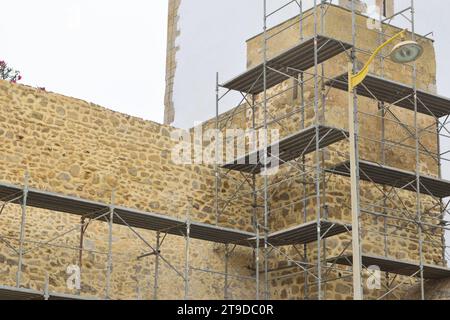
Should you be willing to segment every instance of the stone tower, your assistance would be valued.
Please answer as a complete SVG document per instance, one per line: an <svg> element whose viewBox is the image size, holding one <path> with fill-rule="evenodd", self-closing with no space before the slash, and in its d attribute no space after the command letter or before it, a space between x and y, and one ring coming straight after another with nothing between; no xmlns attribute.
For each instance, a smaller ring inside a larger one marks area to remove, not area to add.
<svg viewBox="0 0 450 320"><path fill-rule="evenodd" d="M394 0L377 0L376 3L376 4L381 10L381 12L383 16L388 17L392 16L394 13Z"/></svg>
<svg viewBox="0 0 450 320"><path fill-rule="evenodd" d="M169 124L173 123L175 116L175 112L173 98L173 92L174 82L176 67L176 54L178 50L176 43L176 39L179 35L178 24L178 18L179 20L178 11L181 1L182 0L169 0L168 3L169 8L168 9L167 50L166 57L166 86L164 102L165 109L164 112L164 124Z"/></svg>
<svg viewBox="0 0 450 320"><path fill-rule="evenodd" d="M367 6L363 1L359 0L355 0L354 2L355 4L355 8L356 12L361 13L362 13L366 12ZM352 0L339 0L339 5L347 9L351 9L352 7Z"/></svg>
<svg viewBox="0 0 450 320"><path fill-rule="evenodd" d="M216 204L214 184L216 173L210 165L178 165L171 160L171 153L176 143L171 137L174 128L118 113L91 103L22 85L0 81L0 181L8 184L7 190L14 190L10 185L23 186L25 173L34 198L38 190L95 201L92 213L88 206L89 228L82 228L79 216L31 206L22 212L16 193L0 196L6 206L0 212L0 246L0 286L17 290L17 273L21 270L20 289L35 288L42 296L46 287L51 292L105 299L106 271L112 264L109 299L181 299L186 293L185 285L189 284L189 299L251 299L255 297L255 254L252 248L237 245L229 259L226 245L193 238L188 251L183 235L168 234L161 243L155 230L139 230L140 238L125 225L115 224L108 238L108 225L100 219L90 219L92 214L101 214L95 203L109 204L114 193L114 205L150 213L181 219L188 214L192 222L249 232L254 230L254 212L261 207L253 204L255 194L245 179L241 196L227 205L219 219L213 209ZM292 261L313 265L320 247L324 262L323 299L352 299L352 285L346 264L336 271L334 261L338 254L347 252L348 234L340 234L317 246L315 242L295 247L287 245L273 251L270 260L270 297L274 299L312 299L317 298L316 273L319 268L310 268L310 277ZM419 259L416 224L407 221L385 223L384 218L402 217L416 206L416 195L408 190L397 190L385 213L379 214L378 204L383 201L387 190L366 181L360 188L366 211L378 210L377 216L362 219L362 241L364 254L416 263ZM415 166L414 158L405 148L411 145L411 139L403 141L409 133L395 122L393 116L379 117L380 105L368 97L361 97L358 105L361 111L361 127L368 138L361 142L360 151L362 159L410 172ZM274 187L271 191L269 229L274 233L291 229L317 217L316 188L310 184L315 178L298 174L298 166L286 166L269 180ZM282 137L311 125L315 110L311 109L315 89L309 82L301 88L293 87L293 81L286 80L269 90L268 111L273 115L294 115L283 122ZM322 189L321 210L330 221L350 222L348 177L327 173L326 179L319 181ZM323 123L333 127L346 129L348 97L344 91L334 88L320 91ZM345 42L350 42L350 12L342 7L328 5L323 35ZM416 84L420 90L433 94L435 89L436 67L433 40L423 38L424 56L416 63L421 73ZM271 35L288 26L286 33L267 46L270 58L298 43L300 28L297 16L269 30ZM440 246L441 236L432 225L430 237L423 244L425 265L447 267ZM358 37L359 45L367 51L375 50L379 40L379 33L366 28L366 15L356 15L357 24L363 28ZM382 281L388 288L370 290L364 295L368 299L376 299L403 284L408 284L407 279L383 273ZM343 141L322 151L318 160L329 168L342 161L340 154L349 148ZM342 53L323 64L323 74L330 80L346 71L347 55ZM422 127L433 128L420 141L431 150L438 150L435 119L421 114L418 119ZM224 120L232 113L237 115L229 126L249 127L263 114L242 112L241 106L223 115ZM264 35L259 34L247 41L249 69L261 63L261 45ZM411 79L403 67L385 61L382 74L389 80L405 83ZM81 271L81 287L78 293L67 286L67 266L78 264ZM221 180L220 193L230 199L240 183L238 173ZM432 155L420 158L421 172L430 177L439 176L439 169ZM420 199L427 211L427 220L434 224L442 221L430 195ZM414 122L414 112L393 106L389 110L409 126ZM404 148L392 150L372 139L384 133L388 140L400 139ZM449 297L443 290L449 285L446 280L439 283L435 292L426 289L429 299ZM402 287L386 299L417 298L417 293ZM160 256L190 276L190 282L159 260ZM148 256L148 245L142 241L164 245L158 254ZM294 111L301 105L301 98L306 101L303 125ZM234 276L243 277L228 283L221 275L229 268ZM311 18L303 25L306 38L313 33ZM25 249L19 269L17 249L21 241ZM314 156L305 157L305 166L309 167L318 158ZM381 66L378 62L371 71L380 76ZM392 33L400 31L393 26L382 25ZM204 125L206 129L216 126L215 119ZM156 258L161 263L161 272L156 272ZM24 224L22 242L18 231ZM262 101L260 94L255 96L255 102ZM162 225L161 234L169 229Z"/></svg>

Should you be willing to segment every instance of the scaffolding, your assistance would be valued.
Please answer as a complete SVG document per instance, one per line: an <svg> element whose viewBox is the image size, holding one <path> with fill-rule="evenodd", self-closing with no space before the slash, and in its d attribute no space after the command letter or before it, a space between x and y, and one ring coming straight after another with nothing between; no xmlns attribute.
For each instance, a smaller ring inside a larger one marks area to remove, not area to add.
<svg viewBox="0 0 450 320"><path fill-rule="evenodd" d="M189 257L190 240L195 239L227 245L223 264L228 265L228 260L234 249L228 246L250 246L254 240L255 234L243 231L191 221L188 211L185 220L174 218L169 216L122 207L114 204L114 191L112 195L110 204L103 203L35 189L28 186L26 178L23 187L0 182L0 198L2 202L0 213L9 205L15 204L21 206L22 219L21 217L19 249L13 247L5 236L0 236L0 241L16 252L18 258L16 286L0 286L0 299L47 300L92 300L97 298L71 294L56 293L48 290L49 278L47 274L45 281L45 289L41 291L22 287L23 259L24 254L29 251L24 249L24 245L27 241L25 237L25 229L27 217L27 208L29 207L80 216L81 223L73 228L53 237L46 242L33 243L35 248L47 245L56 245L53 243L67 234L81 230L81 242L80 247L71 249L77 250L81 261L83 252L91 251L83 247L82 240L88 226L93 220L108 224L108 251L99 253L107 255L107 263L104 299L111 300L111 279L113 260L113 225L118 225L128 228L141 242L147 253L135 258L139 260L153 256L155 260L153 299L158 299L158 280L160 264L164 263L178 276L184 281L185 294L184 298L189 300L189 277L192 270L217 273L225 276L225 297L227 297L227 278L249 279L249 277L192 267ZM185 265L183 270L177 269L162 253L163 243L167 235L183 237L185 241ZM156 244L151 244L142 234L141 230L156 231Z"/></svg>
<svg viewBox="0 0 450 320"><path fill-rule="evenodd" d="M445 236L450 222L447 217L450 192L450 181L443 180L441 165L448 153L441 150L442 140L450 137L447 127L450 116L450 100L417 88L417 62L407 66L411 71L411 83L405 84L388 79L385 75L385 64L390 58L383 52L378 55L379 75L371 74L357 88L352 97L355 105L353 125L356 130L354 140L345 129L327 126L325 119L326 101L331 90L348 90L348 73L331 77L325 76L325 63L336 57L345 55L354 72L358 70L361 57L370 55L370 51L358 45L356 13L354 0L351 11L351 44L325 35L325 16L333 1L315 1L311 10L303 11L303 1L288 1L282 6L268 11L268 1L264 0L264 27L262 37L262 62L226 83L220 84L218 74L216 84L216 129L222 133L247 116L246 128L254 131L236 144L245 142L249 152L223 164L216 156L216 212L218 219L225 214L232 200L239 206L246 206L250 197L254 229L254 267L256 278L256 299L270 299L270 281L304 274L304 299L326 299L326 284L341 279L353 278L353 286L362 286L363 271L372 277L374 264L386 277L382 295L374 298L381 299L392 297L399 288L419 282L422 300L426 298L425 280L450 278L450 270L446 265L448 258ZM327 181L334 176L349 177L352 169L356 172L356 181L351 181L351 188L355 188L357 195L352 199L353 207L346 208L357 212L356 230L344 222L330 221L326 203ZM390 22L398 16L410 23L411 41L427 40L415 34L414 0L410 6L385 19L380 15L381 27L375 31L380 45L393 35ZM272 198L279 185L299 180L303 190L303 197L280 208L272 208ZM388 256L390 239L403 238L418 242L418 263ZM269 40L298 25L298 43L274 57L269 57ZM302 223L278 232L272 230L268 220L278 212L292 206ZM341 163L329 165L325 159L328 147L344 142L348 145L355 140L356 166L351 168L348 152L337 152L343 158ZM414 170L406 170L388 165L386 153L397 149L410 151L415 161ZM274 114L269 111L269 104L286 93L300 91L300 102L289 110ZM384 256L376 256L363 250L361 237L370 233L381 234ZM290 6L299 7L298 17L268 30L268 20ZM381 121L381 140L358 131L363 117ZM327 239L349 234L351 239L337 256L327 257ZM362 158L359 151L363 143L373 143L381 146L381 161L368 161ZM272 125L286 130L283 120L298 125L285 137L269 143L268 130ZM238 92L240 100L236 107L222 114L219 105L230 92ZM381 194L381 200L364 201L360 195L362 182ZM378 109L374 115L357 106L361 96L378 103ZM387 127L394 124L409 135L397 141L386 135ZM270 171L274 168L288 167L293 171L274 183L270 178ZM422 172L424 157L430 157L438 170L436 176ZM440 262L427 263L425 255L431 246L441 251ZM413 112L413 125L406 124L395 112L396 107ZM269 261L275 254L288 262L287 267L269 269ZM423 144L424 135L436 136L437 151ZM384 221L382 230L371 230L370 223L362 224L369 219ZM222 187L223 181L234 182L234 193L225 194ZM313 34L305 37L305 24L307 19L313 19ZM407 208L404 199L414 194L415 209ZM288 269L297 269L290 274L270 277L270 273ZM312 200L315 207L313 221L307 221L311 216L306 204ZM313 88L312 103L304 96L307 84ZM435 121L424 128L420 119L423 114ZM359 250L357 266L349 249L354 243L353 250ZM399 230L417 234L416 239L409 239L410 234L399 235ZM289 256L282 247L290 246L296 257ZM313 110L313 119L307 119L308 108ZM217 141L216 154L224 151ZM308 244L315 244L317 249L308 251ZM316 295L311 297L311 287L316 287ZM423 201L433 202L426 209ZM337 270L339 275L335 278L330 275ZM254 142L259 133L259 146ZM235 144L232 149L243 148ZM301 203L303 208L294 208Z"/></svg>
<svg viewBox="0 0 450 320"><path fill-rule="evenodd" d="M80 232L79 260L81 265L83 253L90 250L83 247L83 237L91 221L100 221L108 225L108 244L106 252L99 252L107 257L104 299L111 299L111 276L113 272L113 225L119 225L129 229L143 245L147 252L136 259L155 258L152 298L158 300L160 268L163 263L184 283L184 299L191 299L190 278L192 271L212 273L224 278L223 298L230 299L229 279L255 281L255 299L271 299L271 281L298 276L304 277L303 299L327 299L327 284L341 280L361 278L363 274L355 274L355 270L371 271L374 264L387 275L383 293L377 299L389 298L400 288L419 281L422 299L426 299L425 280L450 278L450 270L446 266L447 254L445 240L449 222L447 218L450 193L450 182L443 179L441 164L449 153L441 151L441 139L450 137L447 126L450 115L450 100L419 89L417 85L417 65L411 65L412 75L410 84L396 82L384 77L384 66L389 59L383 52L379 57L380 75L370 75L355 91L355 103L361 97L375 101L380 108L373 115L356 106L354 126L358 129L361 118L369 117L381 122L381 139L367 136L357 130L355 136L357 151L365 140L381 146L381 161L375 162L357 157L357 191L364 182L380 195L380 199L366 201L359 195L356 200L359 216L356 231L350 223L331 218L327 202L328 183L332 177L347 179L352 169L346 151L333 150L343 161L330 165L326 158L328 148L349 143L351 137L346 129L328 125L325 120L327 97L332 90L348 90L347 75L325 76L326 63L337 57L346 57L356 71L358 64L358 55L368 55L367 48L358 48L355 6L352 10L352 44L325 35L325 17L332 1L315 1L312 9L304 11L302 0L293 0L270 12L264 0L264 20L262 62L229 82L220 85L218 74L216 81L216 111L215 128L222 133L241 115L249 115L249 128L255 131L262 129L262 143L253 145L251 151L224 163L218 161L222 146L216 137L215 190L215 209L217 225L194 222L189 209L184 219L117 206L113 191L110 203L103 203L30 188L27 177L22 187L0 183L1 213L7 205L14 204L22 207L18 249L4 236L0 236L0 241L17 254L17 271L16 286L0 286L0 299L91 299L80 295L57 294L48 289L48 278L42 291L22 288L23 258L27 252L25 232L28 206L78 216L81 221L75 227L36 246L50 245L70 232ZM191 238L224 245L224 271L193 267L190 258ZM397 231L414 232L418 245L418 261L390 257L389 239L404 237ZM229 273L229 260L237 246L253 250L252 276ZM161 252L167 235L185 238L183 269L175 267ZM360 263L356 267L350 247L368 233L379 234L382 239L380 245L385 254L378 256L359 248ZM299 28L298 43L274 57L269 56L269 41L295 25ZM220 222L234 205L240 214L250 213L254 230L250 232L221 227ZM386 155L396 148L413 152L415 160L415 171L389 166ZM285 93L298 90L298 106L280 116L271 113L270 104ZM289 6L298 6L298 20L274 32L268 29L268 21ZM279 188L299 184L301 196L279 207L273 207L273 198ZM293 212L299 222L292 226L273 229L270 218L286 211ZM237 107L221 115L220 106L230 92L238 92L241 98ZM414 23L414 1L411 5L391 17L379 19L385 23L398 16L405 17L409 13L413 41L416 37ZM409 135L397 142L386 135L389 124L398 126ZM435 176L422 172L423 157L430 157L439 173ZM425 256L430 247L443 251L440 263L431 264ZM269 141L268 130L274 126L282 127L288 134L278 140ZM406 124L395 112L395 107L413 112L413 126ZM431 150L423 142L423 135L436 136L437 150ZM390 35L390 25L382 24L382 29L377 31L380 44ZM339 254L327 255L336 238L343 239ZM152 243L143 236L140 230L156 231L156 243ZM427 115L435 120L433 124L421 128L420 115ZM409 197L414 194L415 208L413 212L405 204L405 193ZM383 221L382 229L370 228L370 218ZM313 20L313 33L306 36L305 25L309 18ZM285 265L270 268L271 259L283 259ZM284 120L296 125L293 130L285 130ZM277 179L272 179L269 173L274 169L280 169ZM277 91L272 90L290 81L292 85ZM313 91L312 97L305 97L308 85ZM230 187L224 191L224 181L230 182ZM349 210L343 201L341 210ZM430 202L425 209L423 199Z"/></svg>

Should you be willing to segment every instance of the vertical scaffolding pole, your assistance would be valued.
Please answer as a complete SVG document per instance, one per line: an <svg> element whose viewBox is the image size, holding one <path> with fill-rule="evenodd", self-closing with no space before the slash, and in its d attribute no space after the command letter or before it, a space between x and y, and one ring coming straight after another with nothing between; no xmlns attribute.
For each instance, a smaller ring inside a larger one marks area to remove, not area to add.
<svg viewBox="0 0 450 320"><path fill-rule="evenodd" d="M255 223L254 221L256 228L256 236L255 257L255 264L256 292L256 300L260 300L260 269L259 265L260 259L260 237L259 226L258 222L257 215L255 215Z"/></svg>
<svg viewBox="0 0 450 320"><path fill-rule="evenodd" d="M267 24L267 0L264 0L264 34L263 57L264 61L263 74L264 91L263 95L264 120L264 185L264 281L265 299L268 300L269 298L268 265L268 217L269 213L268 196L268 176L267 172L268 166L268 126L267 83Z"/></svg>
<svg viewBox="0 0 450 320"><path fill-rule="evenodd" d="M184 274L185 294L184 299L187 300L189 299L189 276L190 268L189 263L190 263L189 259L190 251L190 231L191 225L190 216L192 205L192 201L191 199L190 206L187 212L186 227L185 248L185 267Z"/></svg>
<svg viewBox="0 0 450 320"><path fill-rule="evenodd" d="M321 218L328 219L328 210L326 200L327 192L326 179L325 172L322 172L325 165L325 157L324 150L320 150L320 157L321 165L320 167L322 184L321 191ZM325 79L325 67L323 62L321 65L320 97L321 105L321 111L320 115L319 124L326 124L326 108ZM325 5L326 0L322 0L320 7L320 18L321 16L320 25L320 34L325 34ZM327 261L327 239L322 239L321 235L322 249L322 255L323 261ZM317 127L317 133L319 136L319 131ZM318 147L321 144L317 143ZM326 293L324 291L324 296Z"/></svg>
<svg viewBox="0 0 450 320"><path fill-rule="evenodd" d="M47 271L45 275L44 292L44 300L48 301L50 297L49 292L49 275Z"/></svg>
<svg viewBox="0 0 450 320"><path fill-rule="evenodd" d="M307 214L308 216L307 201L307 192L308 192L306 180L306 176L304 175L302 183L303 194L303 198L302 202L303 206L303 223L307 223L308 219ZM301 104L302 112L301 129L305 129L305 112L304 107L305 109L304 96L304 75L305 74L301 73ZM305 267L304 274L304 297L307 301L309 293L308 280L309 272ZM303 246L303 252L304 264L308 263L308 244L305 243ZM304 154L302 157L302 168L304 174L306 170L306 157Z"/></svg>
<svg viewBox="0 0 450 320"><path fill-rule="evenodd" d="M299 17L299 24L300 38L300 42L303 42L304 38L303 31L303 0L300 0L299 3L299 12L300 10Z"/></svg>
<svg viewBox="0 0 450 320"><path fill-rule="evenodd" d="M436 119L436 131L437 143L438 165L438 177L441 181L443 179L442 170L442 165L441 160L442 162L441 153L441 143L440 124L439 119ZM446 231L444 227L442 230L441 228L442 236L441 234L442 252L442 262L445 267L446 263L446 236L445 238ZM445 209L444 202L443 198L439 199L440 205L439 204L440 214L440 218L443 222L445 219Z"/></svg>
<svg viewBox="0 0 450 320"><path fill-rule="evenodd" d="M115 193L116 192L112 191L111 199L110 210L108 225L108 256L107 267L106 282L106 286L105 295L107 300L111 299L110 298L111 277L112 269L112 259L113 261L112 252L113 232L114 210L115 197Z"/></svg>
<svg viewBox="0 0 450 320"><path fill-rule="evenodd" d="M215 164L214 168L215 172L215 204L216 220L216 224L220 223L219 222L219 178L220 180L219 171L219 167L218 163L220 147L218 138L219 136L219 80L219 74L220 73L216 72L216 114L215 127L216 131L215 140L216 145L215 152Z"/></svg>
<svg viewBox="0 0 450 320"><path fill-rule="evenodd" d="M325 82L325 66L323 62L321 65L321 77L320 86L321 108L321 118L322 124L326 124L326 113L325 115L326 109L325 110L326 103L326 98L325 89L326 91ZM320 34L325 34L325 7L324 5L326 1L322 0L320 6L320 18L321 16L320 25ZM324 188L323 187L324 191L326 190L325 186Z"/></svg>
<svg viewBox="0 0 450 320"><path fill-rule="evenodd" d="M379 109L381 112L381 164L386 165L385 147L386 131L386 108L384 102L379 102ZM386 209L387 207L387 196L383 194L383 223L384 251L385 257L388 257L388 233L387 226L388 222L387 217L388 213ZM385 186L383 186L383 191L386 195L387 190Z"/></svg>
<svg viewBox="0 0 450 320"><path fill-rule="evenodd" d="M425 301L424 273L423 241L422 219L421 196L420 192L421 188L420 165L420 132L418 118L418 109L417 86L417 63L413 62L413 75L412 82L413 80L414 110L414 116L415 138L415 150L416 166L415 170L416 176L416 197L417 195L416 205L418 225L419 246L420 266L420 281L421 299ZM412 39L414 42L416 40L415 31L415 15L414 0L411 0L410 4L411 12L411 17Z"/></svg>
<svg viewBox="0 0 450 320"><path fill-rule="evenodd" d="M254 253L255 267L256 295L256 300L260 300L260 273L259 266L260 244L260 240L258 218L257 200L256 179L256 175L254 172L252 175L252 204L253 222L255 230L256 236L256 243ZM256 134L255 130L256 124L256 114L255 97L256 96L252 95L252 128L253 142L251 143L256 143Z"/></svg>
<svg viewBox="0 0 450 320"><path fill-rule="evenodd" d="M159 268L160 250L161 242L160 238L160 234L159 230L156 234L156 243L155 262L155 266L154 281L153 294L153 298L154 300L158 300L158 296L157 296L159 285L158 281L159 279Z"/></svg>
<svg viewBox="0 0 450 320"><path fill-rule="evenodd" d="M23 260L23 254L25 234L26 218L26 212L28 192L29 177L28 172L25 175L23 193L21 209L21 220L20 231L19 248L18 267L16 281L16 285L19 289L21 285L22 268Z"/></svg>
<svg viewBox="0 0 450 320"><path fill-rule="evenodd" d="M300 130L303 130L305 127L305 101L304 78L304 73L300 71L300 99L301 109ZM302 182L303 196L303 202L302 200L303 208L303 222L306 223L307 221L307 203L306 198L307 190L306 177L304 177ZM299 21L300 38L300 42L303 42L304 38L303 25L303 2L304 1L300 0L299 9L300 11L299 15L300 23ZM308 298L308 293L309 289L308 284L308 270L305 268L303 276L304 278L304 299L307 300ZM308 257L308 245L304 243L303 248L303 260L305 264L308 262L307 255ZM304 174L306 171L306 158L303 154L302 159L302 170Z"/></svg>
<svg viewBox="0 0 450 320"><path fill-rule="evenodd" d="M389 255L388 228L388 219L387 217L389 213L387 210L387 187L383 186L383 227L384 249L384 256L387 258ZM381 112L381 132L382 130L381 137L381 163L386 166L386 154L385 150L386 130L386 107L384 102L379 102L379 108ZM387 294L390 290L390 274L386 271L386 283L385 285Z"/></svg>
<svg viewBox="0 0 450 320"><path fill-rule="evenodd" d="M384 39L383 20L383 15L387 14L386 13L386 5L384 1L382 5L384 7L380 8L379 16L380 28L378 31L379 37L379 45L383 44L384 43ZM379 55L380 59L380 76L383 77L384 77L384 60L385 58L383 54L383 50L382 50Z"/></svg>
<svg viewBox="0 0 450 320"><path fill-rule="evenodd" d="M227 243L225 246L225 259L224 282L224 300L228 300L228 285L229 287L228 280L228 273L229 255L229 246Z"/></svg>
<svg viewBox="0 0 450 320"><path fill-rule="evenodd" d="M317 23L318 25L317 0L314 0L314 51L314 103L315 125L315 145L316 149L315 151L316 155L315 178L316 204L317 239L317 280L318 300L322 300L322 269L321 226L321 195L320 184L321 168L320 145L320 133L319 129L320 121L319 103L318 62L318 44L317 40L318 30Z"/></svg>
<svg viewBox="0 0 450 320"><path fill-rule="evenodd" d="M380 101L378 105L381 115L381 141L380 146L381 150L380 155L382 164L386 166L386 154L385 150L386 130L386 107L384 101ZM384 194L383 205L383 223L384 251L385 257L388 257L388 237L387 224L388 222L387 217L388 213L386 209L387 203L387 198ZM379 45L382 45L384 42L383 17L386 13L386 5L384 0L382 6L379 11L379 18L380 28L378 31L378 35ZM383 49L379 55L380 63L380 76L384 78L384 60ZM387 284L386 287L389 291L389 275L387 272L386 279ZM383 186L384 193L386 193L386 187Z"/></svg>
<svg viewBox="0 0 450 320"><path fill-rule="evenodd" d="M360 216L359 163L359 154L358 150L359 146L359 128L357 100L357 95L356 88L352 88L350 78L351 75L355 73L356 69L356 58L355 54L356 42L356 23L355 2L352 0L352 41L353 47L351 56L352 60L348 67L349 71L349 125L350 147L351 198L352 222L352 243L353 259L352 263L353 281L353 290L354 300L363 300L363 292L361 276L362 270L362 265L360 237Z"/></svg>
<svg viewBox="0 0 450 320"><path fill-rule="evenodd" d="M85 218L83 215L80 220L80 234L79 253L79 265L80 271L82 267L83 255L84 244L85 226Z"/></svg>

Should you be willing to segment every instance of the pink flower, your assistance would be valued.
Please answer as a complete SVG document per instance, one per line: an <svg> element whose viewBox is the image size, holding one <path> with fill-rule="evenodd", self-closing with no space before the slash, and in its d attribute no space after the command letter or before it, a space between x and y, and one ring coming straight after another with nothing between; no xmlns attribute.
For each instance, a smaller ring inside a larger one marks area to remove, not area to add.
<svg viewBox="0 0 450 320"><path fill-rule="evenodd" d="M15 83L13 84L17 83L16 80L12 80L11 83Z"/></svg>
<svg viewBox="0 0 450 320"><path fill-rule="evenodd" d="M22 76L20 74L18 77L19 82L21 79L22 81Z"/></svg>

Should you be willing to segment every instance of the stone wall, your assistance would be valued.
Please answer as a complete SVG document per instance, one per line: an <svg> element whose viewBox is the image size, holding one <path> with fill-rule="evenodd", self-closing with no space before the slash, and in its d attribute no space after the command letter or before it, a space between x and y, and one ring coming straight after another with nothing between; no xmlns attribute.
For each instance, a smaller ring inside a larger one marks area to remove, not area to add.
<svg viewBox="0 0 450 320"><path fill-rule="evenodd" d="M87 102L23 86L0 81L0 181L23 186L25 173L29 173L29 187L110 203L113 189L117 205L168 215L184 219L188 211L192 220L213 224L216 222L214 207L214 173L211 167L199 165L176 165L171 159L171 152L175 142L170 137L173 128L121 114ZM51 291L77 293L66 289L66 267L71 264L79 264L79 218L65 214L29 208L26 223L23 287L43 289L46 271L49 275ZM126 227L114 226L112 298L137 298L139 293L142 298L151 298L153 284L154 256L137 261L137 257L151 251ZM91 222L85 235L82 268L82 295L104 297L108 237L107 224L100 222ZM193 240L191 252L192 267L224 271L224 246ZM223 276L212 277L192 271L192 298L223 298ZM20 226L20 207L11 204L6 206L0 217L0 234L8 244L17 249ZM161 261L159 298L184 298L183 280ZM17 267L17 254L5 243L0 244L0 283L14 286ZM162 249L162 255L182 272L184 267L184 239L168 236ZM248 275L252 259L251 250L237 248L232 259L231 273ZM221 225L246 230L252 230L250 218L240 214L221 219ZM231 285L231 296L238 298L254 297L254 283L243 281ZM148 243L155 244L155 233L140 230ZM70 230L74 231L48 243L53 238Z"/></svg>
<svg viewBox="0 0 450 320"><path fill-rule="evenodd" d="M439 300L446 301L450 300L450 279L440 280L429 281L425 286L425 298L428 300ZM416 286L412 287L405 296L405 300L417 300L421 299L421 290L420 286Z"/></svg>
<svg viewBox="0 0 450 320"><path fill-rule="evenodd" d="M418 230L416 224L396 219L406 216L416 217L416 193L396 190L396 195L385 200L384 194L393 192L390 188L361 182L361 203L363 209L380 214L386 214L387 218L366 214L362 216L363 253L411 261L419 261ZM392 106L383 121L377 101L359 96L358 102L361 139L359 147L361 159L384 164L413 172L415 168L415 142L408 131L414 127L414 112ZM314 184L314 171L303 177L298 169L287 165L269 179L270 232L282 230L317 218L317 199ZM269 129L279 129L282 138L315 123L313 70L306 70L304 77L307 81L302 90L293 80L286 81L268 90L268 112L271 118L281 117L280 121L269 121ZM271 293L273 297L284 299L317 298L314 276L309 276L310 285L306 289L303 272L289 263L284 255L289 254L292 260L303 261L306 250L308 256L306 260L311 266L316 263L317 243L301 248L281 248L281 252L273 255L270 264L272 270L279 270L271 273ZM321 217L334 221L351 223L349 179L331 174L322 174L321 179ZM301 25L296 17L268 30L269 39L267 50L269 58L274 56L298 43L301 38L307 39L314 34L314 18L310 11L304 13L305 19ZM348 129L348 98L346 92L327 88L319 77L318 113L321 124L344 129ZM336 39L351 43L351 12L335 6L326 6L323 18L319 9L318 32ZM418 76L417 87L432 93L436 93L436 69L433 42L427 39L420 39L426 53L417 63ZM322 168L329 168L344 161L348 156L348 144L344 141L328 147L319 154L308 155L305 159L305 165L313 169L319 158ZM345 271L336 271L325 267L322 271L329 279L342 278L337 281L330 281L323 287L326 298L349 299L352 294L351 279ZM412 67L377 59L370 69L372 73L406 84L412 84ZM442 232L438 229L428 228L425 236L424 249L424 262L436 265L446 265L442 253ZM366 16L357 15L357 47L367 52L372 51L382 42L378 32L368 28ZM422 130L420 139L422 146L433 153L438 153L435 118L419 114L418 125ZM350 236L346 234L324 241L322 250L323 260L337 256L342 252L350 253ZM319 73L330 79L347 72L348 56L342 54L319 66ZM262 61L263 34L247 40L248 68L254 67ZM423 195L420 200L424 220L435 225L439 223L440 213L436 206L437 199ZM419 162L421 174L438 177L438 166L433 157L423 152ZM255 109L256 127L263 125L262 94L252 97L256 100ZM239 107L248 111L238 113L240 124L244 113L247 119L246 128L252 127L253 112L249 103ZM366 297L380 297L387 289L365 292ZM357 58L361 66L368 58L368 54L358 50ZM393 35L401 30L384 24L384 31ZM390 298L400 298L404 290L397 290ZM382 126L385 127L385 143L381 144ZM410 279L398 277L406 283L411 283ZM392 289L398 282L388 284ZM262 179L258 179L258 186L262 186ZM383 279L383 284L390 283L387 279ZM304 112L300 109L304 100ZM302 165L301 159L296 165ZM391 49L387 47L385 54Z"/></svg>
<svg viewBox="0 0 450 320"><path fill-rule="evenodd" d="M215 214L215 179L213 165L176 165L171 158L171 151L176 142L170 138L173 128L121 114L87 102L1 81L0 89L0 181L21 185L27 171L31 187L109 203L114 189L116 204L184 219L187 213L196 221L252 231L254 216L262 223L262 210L260 206L252 207L253 197L251 185L243 182L239 173L233 173L219 180L219 206L223 212L218 218ZM65 214L29 208L27 215L23 277L23 287L42 289L48 272L51 291L77 293L66 288L66 266L79 263L79 218ZM150 252L130 229L114 225L113 250L112 299L153 298L154 256L139 260L137 256ZM303 177L292 166L284 166L270 180L270 230L275 231L316 219L318 198L313 185L314 174ZM363 252L414 261L418 259L417 233L412 224L363 215ZM272 253L270 261L270 283L271 297L277 299L294 299L313 298L317 296L314 277L309 274L307 287L303 271L291 267L284 254L314 265L318 248L316 243L300 248L286 247ZM409 148L393 149L374 140L381 138L381 123L377 104L369 99L359 98L361 128L365 128L360 146L361 158L408 170L414 170L414 156ZM293 81L287 81L269 90L268 95L278 94L267 104L272 115L289 115L279 123L270 124L271 129L278 128L284 137L312 124L314 116L312 81L304 85L305 111L297 112L301 102L301 89L293 87ZM82 261L82 295L104 297L108 226L103 222L92 222L86 231ZM0 283L14 286L17 267L17 256L13 249L18 247L20 208L15 205L7 205L0 217ZM328 174L321 176L321 216L334 221L351 222L348 178ZM318 103L321 123L347 129L347 98L346 93L333 89L321 91L324 95ZM193 267L224 271L224 246L192 240L190 260ZM223 299L224 276L191 270L191 299ZM349 11L330 5L324 20L322 33L349 42ZM323 269L329 279L340 278L322 285L327 299L350 299L352 290L348 269L337 270ZM184 297L184 282L169 266L161 262L158 299L178 299ZM418 63L420 88L434 92L436 68L432 41L424 40L426 54ZM348 144L344 141L328 148L318 155L312 154L305 157L305 165L314 166L318 158L324 168L345 160ZM229 273L254 276L254 261L251 249L236 247L229 265ZM184 269L184 239L167 236L161 253L177 270ZM274 55L298 42L300 32L298 23L272 39L269 45L269 56ZM225 127L243 129L252 127L253 112L244 104L220 117L220 122L233 115ZM394 80L410 83L410 68L377 61L372 70ZM255 282L250 280L231 280L228 298L249 299L255 297ZM367 29L364 16L358 16L358 46L371 51L379 40L377 33ZM324 259L338 255L350 242L350 236L345 234L325 241L321 250ZM362 202L367 207L380 202L388 189L362 183L361 190ZM345 55L341 55L324 64L320 71L330 78L346 71L347 60ZM258 35L248 41L248 66L252 67L261 61L262 36ZM415 194L404 191L386 205L393 209L405 204L409 214L415 214ZM397 142L405 139L407 134L391 115L386 117L386 138ZM443 264L440 249L425 243L425 259L427 263ZM426 155L420 160L421 172L435 177L438 173L436 164ZM413 113L394 107L390 109L403 124L412 125ZM421 204L427 209L428 221L435 223L438 215L429 197L422 197ZM432 150L438 150L433 128L422 135L422 143ZM308 18L302 25L304 38L313 33L312 19ZM419 116L420 127L433 126L431 117ZM155 233L140 230L150 244L155 244ZM263 123L260 104L254 113L256 125ZM271 29L269 33L277 32L296 19ZM203 125L203 130L216 127L213 120ZM441 242L440 235L436 230L430 240ZM385 291L366 293L368 297L377 297ZM258 176L255 182L258 189L262 186L262 178ZM226 203L240 187L239 196ZM72 229L74 230L53 241L48 241ZM362 63L367 57L363 54L357 54ZM414 142L410 139L404 143L407 148ZM253 97L257 103L262 101L260 95ZM307 252L307 260L298 254ZM392 209L389 215L400 215ZM401 298L399 293L388 298ZM256 198L260 204L261 190ZM386 231L392 235L384 237Z"/></svg>

